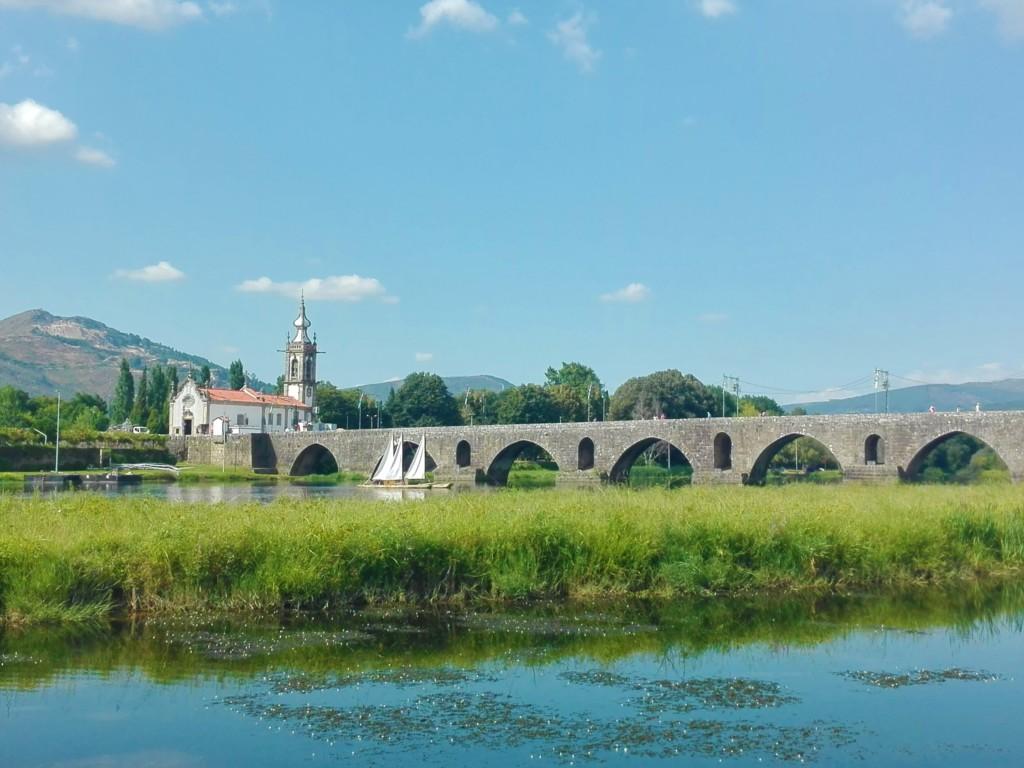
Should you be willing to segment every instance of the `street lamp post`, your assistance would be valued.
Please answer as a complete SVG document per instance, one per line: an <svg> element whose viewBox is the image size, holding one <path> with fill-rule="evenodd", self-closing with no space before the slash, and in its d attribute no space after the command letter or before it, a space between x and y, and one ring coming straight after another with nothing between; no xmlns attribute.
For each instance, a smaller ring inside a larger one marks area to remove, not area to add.
<svg viewBox="0 0 1024 768"><path fill-rule="evenodd" d="M357 405L358 417L358 425L357 429L361 429L362 425L361 414L361 410L364 393L361 392Z"/></svg>
<svg viewBox="0 0 1024 768"><path fill-rule="evenodd" d="M590 422L591 420L591 396L593 387L592 383L588 385L587 396L587 421Z"/></svg>
<svg viewBox="0 0 1024 768"><path fill-rule="evenodd" d="M59 472L59 451L60 429L60 416L61 396L59 391L57 394L57 411L56 428L55 451L55 467L54 471L55 473Z"/></svg>

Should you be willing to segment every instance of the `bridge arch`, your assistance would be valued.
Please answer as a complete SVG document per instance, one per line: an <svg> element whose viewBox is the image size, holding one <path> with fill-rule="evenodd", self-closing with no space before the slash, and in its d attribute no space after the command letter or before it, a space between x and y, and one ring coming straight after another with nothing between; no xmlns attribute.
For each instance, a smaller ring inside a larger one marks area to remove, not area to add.
<svg viewBox="0 0 1024 768"><path fill-rule="evenodd" d="M977 453L984 449L988 449L996 461L996 468L1006 470L1008 465L998 450L987 441L969 432L961 430L951 430L940 435L929 441L917 450L905 468L899 467L900 476L904 480L912 481L921 480L925 465L929 457L934 451L953 439L960 437L968 438L981 447L966 457L968 462L972 462ZM969 480L953 480L957 482L965 482Z"/></svg>
<svg viewBox="0 0 1024 768"><path fill-rule="evenodd" d="M657 446L661 446L665 452L666 463L676 467L692 465L684 451L670 441L659 437L647 437L629 446L619 457L613 465L608 477L609 481L613 483L626 483L629 479L630 471L642 455L647 451Z"/></svg>
<svg viewBox="0 0 1024 768"><path fill-rule="evenodd" d="M872 434L866 438L864 446L864 465L881 465L885 464L885 443L882 437L877 434Z"/></svg>
<svg viewBox="0 0 1024 768"><path fill-rule="evenodd" d="M465 468L471 466L472 450L470 443L466 440L460 440L456 446L455 459L456 467L461 468Z"/></svg>
<svg viewBox="0 0 1024 768"><path fill-rule="evenodd" d="M577 469L581 471L590 470L594 468L595 462L595 448L593 440L589 437L585 437L579 442L577 453Z"/></svg>
<svg viewBox="0 0 1024 768"><path fill-rule="evenodd" d="M724 471L732 469L732 438L727 434L723 432L716 435L714 442L714 465L715 469Z"/></svg>
<svg viewBox="0 0 1024 768"><path fill-rule="evenodd" d="M503 486L507 484L509 473L515 460L522 454L532 449L540 453L546 454L557 467L553 452L549 450L539 443L528 439L522 439L509 444L499 451L491 461L486 471L486 479L489 484Z"/></svg>
<svg viewBox="0 0 1024 768"><path fill-rule="evenodd" d="M312 475L327 475L339 472L339 465L335 457L330 450L318 443L313 443L302 450L291 465L289 475L294 477Z"/></svg>
<svg viewBox="0 0 1024 768"><path fill-rule="evenodd" d="M792 443L803 438L809 438L822 447L842 472L844 468L832 450L822 441L813 435L802 432L794 432L776 439L761 451L744 480L747 485L763 485L768 477L768 472L772 461L779 452Z"/></svg>

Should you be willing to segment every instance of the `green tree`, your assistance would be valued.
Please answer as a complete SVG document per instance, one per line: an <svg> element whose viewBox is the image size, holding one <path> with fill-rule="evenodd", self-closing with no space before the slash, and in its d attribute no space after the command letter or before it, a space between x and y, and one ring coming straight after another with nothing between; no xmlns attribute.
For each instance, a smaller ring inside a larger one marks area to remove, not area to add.
<svg viewBox="0 0 1024 768"><path fill-rule="evenodd" d="M131 413L131 420L134 425L145 425L148 420L150 411L147 368L143 367L139 381L139 385L136 391L135 401Z"/></svg>
<svg viewBox="0 0 1024 768"><path fill-rule="evenodd" d="M198 382L199 386L204 387L210 387L212 382L212 374L209 365L205 364L201 367Z"/></svg>
<svg viewBox="0 0 1024 768"><path fill-rule="evenodd" d="M353 429L358 428L360 391L356 389L339 389L329 382L322 382L317 385L317 399L320 421L328 423L332 423L342 428ZM366 415L372 412L376 413L377 403L371 398L363 397L363 407L364 423Z"/></svg>
<svg viewBox="0 0 1024 768"><path fill-rule="evenodd" d="M438 426L460 425L461 421L458 404L448 390L442 378L436 374L422 372L410 374L389 402L389 414L394 425L401 427Z"/></svg>
<svg viewBox="0 0 1024 768"><path fill-rule="evenodd" d="M545 386L552 388L560 386L569 388L575 392L579 401L584 404L584 415L579 418L563 418L567 421L585 421L589 403L589 412L591 420L603 418L602 400L606 393L600 380L595 371L590 367L577 362L563 362L560 368L549 367L545 374Z"/></svg>
<svg viewBox="0 0 1024 768"><path fill-rule="evenodd" d="M285 392L285 379L284 375L279 375L276 380L275 390L275 394L279 396L283 396Z"/></svg>
<svg viewBox="0 0 1024 768"><path fill-rule="evenodd" d="M135 383L127 360L121 359L119 375L110 409L110 416L112 424L120 424L127 420L133 407L135 398Z"/></svg>
<svg viewBox="0 0 1024 768"><path fill-rule="evenodd" d="M148 398L148 416L145 423L151 433L164 434L168 433L168 424L169 416L168 409L170 398L170 383L163 367L155 365L150 376Z"/></svg>
<svg viewBox="0 0 1024 768"><path fill-rule="evenodd" d="M463 394L460 405L460 413L464 424L485 425L497 423L497 405L500 398L499 393L489 390L470 390Z"/></svg>
<svg viewBox="0 0 1024 768"><path fill-rule="evenodd" d="M790 410L789 415L794 416L805 416L809 414L806 409L800 406L796 406Z"/></svg>
<svg viewBox="0 0 1024 768"><path fill-rule="evenodd" d="M716 410L713 391L704 385L694 376L671 369L627 380L612 396L609 409L611 418L616 419L684 418L703 417L720 409L720 404Z"/></svg>
<svg viewBox="0 0 1024 768"><path fill-rule="evenodd" d="M243 364L241 360L234 360L229 367L229 388L235 390L239 390L243 388L246 382Z"/></svg>
<svg viewBox="0 0 1024 768"><path fill-rule="evenodd" d="M560 384L546 387L555 405L557 415L556 420L562 422L580 422L587 421L588 411L585 396L581 396L578 390L572 386ZM593 418L593 402L591 408L591 418Z"/></svg>
<svg viewBox="0 0 1024 768"><path fill-rule="evenodd" d="M0 427L11 428L24 427L28 426L30 399L26 392L9 385L0 387Z"/></svg>
<svg viewBox="0 0 1024 768"><path fill-rule="evenodd" d="M109 426L108 407L104 400L97 395L82 393L77 393L74 397L62 405L61 417L62 423L78 432L92 432L103 431Z"/></svg>
<svg viewBox="0 0 1024 768"><path fill-rule="evenodd" d="M168 364L167 372L169 399L175 397L179 388L179 379L177 366Z"/></svg>
<svg viewBox="0 0 1024 768"><path fill-rule="evenodd" d="M550 423L558 421L559 407L557 402L549 389L535 384L527 384L506 390L500 394L497 404L498 423L509 424Z"/></svg>

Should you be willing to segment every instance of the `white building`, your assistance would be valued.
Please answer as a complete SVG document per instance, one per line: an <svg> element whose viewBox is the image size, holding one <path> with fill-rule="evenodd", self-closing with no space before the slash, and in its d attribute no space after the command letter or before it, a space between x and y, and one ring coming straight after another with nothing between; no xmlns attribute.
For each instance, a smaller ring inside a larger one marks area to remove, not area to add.
<svg viewBox="0 0 1024 768"><path fill-rule="evenodd" d="M285 395L271 395L262 393L245 386L239 390L199 386L190 376L170 401L170 435L283 432L308 428L314 421L316 394L316 340L310 341L307 331L310 326L302 300L299 315L294 323L296 330L285 351Z"/></svg>

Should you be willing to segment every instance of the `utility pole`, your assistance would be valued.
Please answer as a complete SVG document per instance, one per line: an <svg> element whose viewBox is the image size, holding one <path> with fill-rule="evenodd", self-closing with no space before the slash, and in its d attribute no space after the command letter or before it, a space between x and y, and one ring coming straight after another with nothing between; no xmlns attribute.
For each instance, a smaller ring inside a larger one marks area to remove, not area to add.
<svg viewBox="0 0 1024 768"><path fill-rule="evenodd" d="M722 412L723 418L726 417L726 391L730 386L735 398L735 415L739 415L739 405L740 381L738 377L723 374L722 395Z"/></svg>
<svg viewBox="0 0 1024 768"><path fill-rule="evenodd" d="M588 385L587 396L587 422L589 423L591 420L591 396L593 385L592 383Z"/></svg>
<svg viewBox="0 0 1024 768"><path fill-rule="evenodd" d="M889 377L889 371L876 368L874 372L875 408L875 412L878 413L878 409L879 390L884 390L884 412L889 413L889 390L890 386Z"/></svg>
<svg viewBox="0 0 1024 768"><path fill-rule="evenodd" d="M360 392L360 396L357 404L358 418L358 425L357 429L361 430L362 426L361 414L361 410L364 393Z"/></svg>

